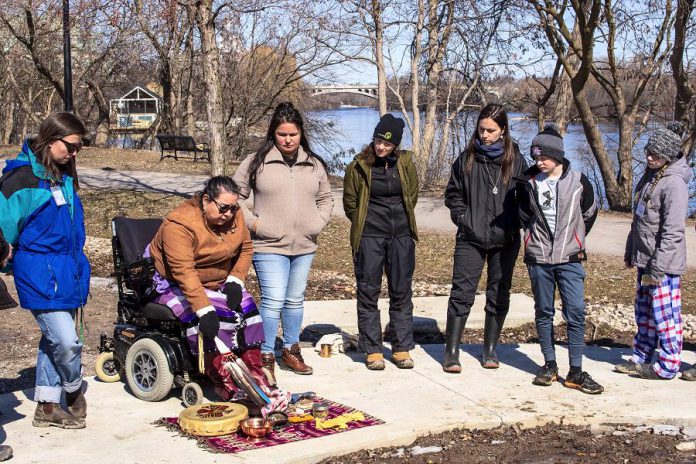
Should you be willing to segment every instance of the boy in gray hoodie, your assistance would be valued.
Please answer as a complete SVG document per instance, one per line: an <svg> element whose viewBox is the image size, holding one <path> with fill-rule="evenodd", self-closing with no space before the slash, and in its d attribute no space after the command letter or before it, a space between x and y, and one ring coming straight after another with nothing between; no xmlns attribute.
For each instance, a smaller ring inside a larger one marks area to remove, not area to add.
<svg viewBox="0 0 696 464"><path fill-rule="evenodd" d="M686 262L685 224L688 206L688 183L691 173L681 148L680 123L672 123L666 127L656 130L650 137L645 148L647 166L644 174L636 186L632 227L627 239L624 260L627 267L637 267L637 287L634 307L637 329L634 339L632 359L615 365L616 371L648 379L673 379L679 371L683 337L681 311L681 293L680 276L685 272ZM652 358L656 350L658 355L656 362L652 365Z"/></svg>
<svg viewBox="0 0 696 464"><path fill-rule="evenodd" d="M540 344L545 363L539 370L533 381L534 385L549 386L558 379L558 367L555 356L553 319L555 311L554 300L555 288L559 289L562 302L562 313L567 325L570 370L563 382L564 387L576 389L588 394L599 394L604 390L588 373L582 370L585 322L584 286L585 274L582 261L586 260L585 237L593 225L597 212L592 186L584 175L570 168L570 162L564 156L563 139L553 124L549 124L532 141L530 153L535 163L517 181L520 220L524 230L524 252L535 302L535 321Z"/></svg>

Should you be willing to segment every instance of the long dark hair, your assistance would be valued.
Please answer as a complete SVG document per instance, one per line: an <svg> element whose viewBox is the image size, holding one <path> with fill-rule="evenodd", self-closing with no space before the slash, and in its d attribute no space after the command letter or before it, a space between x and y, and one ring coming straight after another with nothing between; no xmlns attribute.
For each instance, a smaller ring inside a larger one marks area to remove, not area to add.
<svg viewBox="0 0 696 464"><path fill-rule="evenodd" d="M283 102L277 106L271 118L270 124L266 136L266 140L262 147L257 151L250 165L249 172L249 184L251 188L255 190L257 174L262 168L266 156L275 145L275 130L282 124L287 123L291 123L296 125L300 132L300 145L307 154L314 165L316 166L316 161L320 162L328 174L328 169L324 160L318 155L311 151L304 127L304 121L300 112L289 102Z"/></svg>
<svg viewBox="0 0 696 464"><path fill-rule="evenodd" d="M501 177L504 185L508 184L512 174L516 153L510 133L507 114L502 105L492 103L485 106L480 112L476 124L473 137L471 137L466 149L466 161L465 168L468 175L472 172L475 155L475 144L476 140L480 140L478 126L481 120L489 118L493 120L503 131L502 138L503 138L504 150L502 161L502 168Z"/></svg>
<svg viewBox="0 0 696 464"><path fill-rule="evenodd" d="M50 179L54 181L60 181L63 174L67 174L73 178L75 189L79 188L79 185L74 157L65 165L58 165L48 153L49 149L48 146L52 143L67 136L75 134L83 137L87 132L85 125L79 117L71 113L65 112L57 112L51 114L40 124L37 137L30 141L29 145L37 158L37 160L45 169Z"/></svg>
<svg viewBox="0 0 696 464"><path fill-rule="evenodd" d="M359 153L358 157L364 161L370 167L374 165L377 156L376 155L374 147L374 142L371 142L363 148L363 150ZM398 158L401 154L400 146L396 146L392 153Z"/></svg>

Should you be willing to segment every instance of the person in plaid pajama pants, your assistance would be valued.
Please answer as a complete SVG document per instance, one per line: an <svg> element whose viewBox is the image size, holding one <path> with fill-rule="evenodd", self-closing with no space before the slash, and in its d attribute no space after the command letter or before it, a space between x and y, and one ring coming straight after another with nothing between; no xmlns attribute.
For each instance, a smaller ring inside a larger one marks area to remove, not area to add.
<svg viewBox="0 0 696 464"><path fill-rule="evenodd" d="M684 127L679 123L670 123L667 127L656 130L650 137L645 148L646 160L646 170L636 187L632 226L627 240L624 258L626 267L637 267L637 284L635 304L635 315L637 330L634 338L633 355L630 360L621 362L614 367L616 371L647 379L672 379L679 373L683 337L681 311L681 297L680 276L685 272L686 264L685 222L688 206L688 184L691 174L680 146ZM652 359L656 350L657 358L653 365Z"/></svg>
<svg viewBox="0 0 696 464"><path fill-rule="evenodd" d="M643 286L639 284L645 271L638 269L638 281L635 304L635 316L638 329L634 337L632 361L636 364L650 363L656 348L658 355L657 360L653 367L656 374L662 378L673 378L679 371L683 336L681 312L681 292L680 277L675 275L666 275L657 286Z"/></svg>

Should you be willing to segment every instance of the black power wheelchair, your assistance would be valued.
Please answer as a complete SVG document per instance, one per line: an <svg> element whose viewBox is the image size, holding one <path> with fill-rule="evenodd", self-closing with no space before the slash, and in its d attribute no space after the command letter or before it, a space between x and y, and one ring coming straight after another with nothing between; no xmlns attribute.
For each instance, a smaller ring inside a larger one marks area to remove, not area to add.
<svg viewBox="0 0 696 464"><path fill-rule="evenodd" d="M184 404L190 406L201 403L204 398L200 384L204 377L198 370L198 365L186 342L183 327L169 307L152 302L152 281L154 266L151 258L143 258L144 250L154 237L162 222L160 219L134 219L116 216L112 221L112 243L115 275L118 288L118 301L117 318L112 337L101 333L96 369L97 377L104 382L116 382L124 378L133 394L144 401L160 401L175 387L182 389L181 397Z"/></svg>

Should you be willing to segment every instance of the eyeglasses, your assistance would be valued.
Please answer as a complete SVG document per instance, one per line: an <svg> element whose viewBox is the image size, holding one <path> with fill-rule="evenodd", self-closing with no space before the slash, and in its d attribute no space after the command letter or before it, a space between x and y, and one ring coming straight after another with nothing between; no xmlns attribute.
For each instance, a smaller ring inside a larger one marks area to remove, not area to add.
<svg viewBox="0 0 696 464"><path fill-rule="evenodd" d="M216 200L211 198L210 200L215 203L217 207L220 214L225 214L228 212L236 213L240 208L241 207L237 204L221 204L216 201Z"/></svg>
<svg viewBox="0 0 696 464"><path fill-rule="evenodd" d="M61 138L57 140L59 140L64 143L65 147L69 154L73 154L78 152L82 149L83 145L82 143L72 143L67 141L62 138Z"/></svg>

